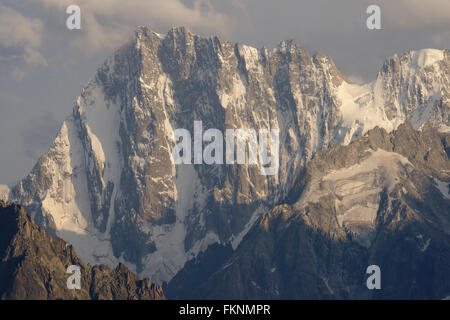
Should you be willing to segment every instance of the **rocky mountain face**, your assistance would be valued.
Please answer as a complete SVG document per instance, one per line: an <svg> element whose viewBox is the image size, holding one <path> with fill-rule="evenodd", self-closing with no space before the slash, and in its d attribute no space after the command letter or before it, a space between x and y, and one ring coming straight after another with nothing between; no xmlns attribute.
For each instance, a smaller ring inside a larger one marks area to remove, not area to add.
<svg viewBox="0 0 450 320"><path fill-rule="evenodd" d="M297 177L291 192L282 203L269 210L261 217L236 250L223 246L211 246L207 251L188 263L172 280L166 288L168 298L201 299L441 299L450 296L450 279L447 275L450 271L450 185L449 134L440 134L428 124L416 132L409 122L390 133L377 127L347 146L335 145L328 150L317 153ZM371 265L378 265L381 271L381 290L369 290L366 285L366 268Z"/></svg>
<svg viewBox="0 0 450 320"><path fill-rule="evenodd" d="M92 266L84 263L79 259L71 245L61 239L52 237L41 227L36 226L23 207L0 201L0 299L29 299L33 300L80 299L121 299L146 300L165 299L161 288L153 284L147 279L140 280L136 275L128 270L125 265L120 264L113 270L103 265ZM74 265L79 266L81 273L80 289L68 289L67 280L72 275L66 273L68 267Z"/></svg>
<svg viewBox="0 0 450 320"><path fill-rule="evenodd" d="M291 194L301 172L314 153L336 144L347 144L377 126L384 128L389 132L408 119L417 130L427 122L442 132L449 129L450 51L429 49L408 53L388 59L374 82L364 85L349 84L329 57L317 53L313 55L290 41L284 41L275 49L258 49L225 41L218 37L202 38L183 28L173 28L164 37L142 26L130 42L121 48L101 66L95 76L82 91L71 114L63 124L50 150L42 156L30 174L8 193L8 198L24 205L38 224L72 244L84 261L114 266L122 261L132 270L159 283L172 279L185 263L213 244L229 244L235 250L260 216L282 203ZM175 144L173 132L180 127L193 132L194 121L202 121L203 129L280 129L279 172L274 175L260 175L261 165L175 165L171 152ZM347 225L347 217L340 222ZM370 197L375 197L375 187Z"/></svg>

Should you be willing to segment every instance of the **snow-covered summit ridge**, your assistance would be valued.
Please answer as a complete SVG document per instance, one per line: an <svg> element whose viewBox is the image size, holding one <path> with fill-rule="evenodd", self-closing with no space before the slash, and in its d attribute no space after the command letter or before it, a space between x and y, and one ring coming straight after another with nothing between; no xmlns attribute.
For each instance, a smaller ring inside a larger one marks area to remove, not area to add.
<svg viewBox="0 0 450 320"><path fill-rule="evenodd" d="M387 61L391 60L402 59L402 58L407 61L407 65L414 68L424 68L428 66L432 65L438 62L445 60L446 50L437 49L429 48L425 48L423 49L406 51L403 55L395 54L392 56L387 58Z"/></svg>
<svg viewBox="0 0 450 320"><path fill-rule="evenodd" d="M412 60L411 58L412 65L413 65L420 68L426 67L444 59L444 52L443 50L433 49L423 49L421 50L415 51L411 51Z"/></svg>
<svg viewBox="0 0 450 320"><path fill-rule="evenodd" d="M448 50L424 49L415 51L410 51L401 56L395 55L387 59L378 75L376 80L366 84L352 84L345 81L337 89L337 95L342 104L341 108L343 127L348 129L347 135L343 138L342 143L347 143L356 137L353 133L357 132L363 134L374 127L379 126L391 131L406 120L410 120L416 129L421 128L424 123L430 122L442 131L447 131L449 120L450 55Z"/></svg>

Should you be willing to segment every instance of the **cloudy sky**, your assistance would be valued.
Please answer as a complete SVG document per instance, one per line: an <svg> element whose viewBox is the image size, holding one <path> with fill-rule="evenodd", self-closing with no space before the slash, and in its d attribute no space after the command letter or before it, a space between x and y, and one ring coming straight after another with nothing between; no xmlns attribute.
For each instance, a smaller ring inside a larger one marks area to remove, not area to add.
<svg viewBox="0 0 450 320"><path fill-rule="evenodd" d="M300 45L312 52L318 51L331 56L342 72L351 80L357 82L367 82L375 79L378 70L386 57L413 49L450 47L450 0L427 0L425 6L422 0L229 0L0 0L0 184L14 184L29 172L38 159L49 147L65 117L70 113L75 100L82 88L95 73L97 66L121 44L127 40L137 25L147 25L156 32L165 33L173 26L186 26L195 33L205 36L216 34L227 40L244 43L258 47L274 47L283 39L293 39ZM82 30L67 30L66 25L66 8L73 3L81 7ZM366 26L366 8L372 4L380 5L382 30L368 30Z"/></svg>

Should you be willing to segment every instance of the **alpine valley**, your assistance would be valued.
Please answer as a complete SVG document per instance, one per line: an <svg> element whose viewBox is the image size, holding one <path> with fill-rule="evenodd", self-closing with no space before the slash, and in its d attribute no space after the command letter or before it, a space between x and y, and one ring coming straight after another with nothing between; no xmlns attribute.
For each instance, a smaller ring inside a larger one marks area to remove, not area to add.
<svg viewBox="0 0 450 320"><path fill-rule="evenodd" d="M233 44L218 37L202 38L183 27L171 29L166 35L157 34L146 27L139 27L130 41L108 58L84 88L50 148L25 178L10 189L0 187L0 195L5 200L23 205L37 224L51 234L69 242L84 263L108 265L114 269L121 262L132 271L164 287L166 298L199 299L385 299L389 298L442 299L450 296L450 51L431 49L411 51L387 59L373 82L361 85L348 82L329 57L319 53L311 54L292 41L283 41L274 49L258 49L241 44ZM279 129L279 172L274 175L261 175L260 165L235 165L175 164L172 157L173 131L182 127L193 133L193 121L202 121L203 129ZM368 290L366 268L374 264L381 268L381 290Z"/></svg>

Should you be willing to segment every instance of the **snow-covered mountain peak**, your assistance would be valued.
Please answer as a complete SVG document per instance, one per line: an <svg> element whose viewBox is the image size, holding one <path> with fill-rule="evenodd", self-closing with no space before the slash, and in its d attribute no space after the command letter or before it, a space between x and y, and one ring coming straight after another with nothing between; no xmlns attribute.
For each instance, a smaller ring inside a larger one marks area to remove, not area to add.
<svg viewBox="0 0 450 320"><path fill-rule="evenodd" d="M431 49L423 49L421 50L415 51L411 51L411 64L419 68L423 68L433 64L444 59L444 52L443 50Z"/></svg>

